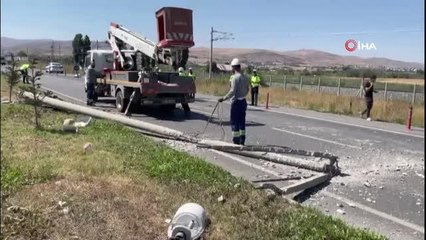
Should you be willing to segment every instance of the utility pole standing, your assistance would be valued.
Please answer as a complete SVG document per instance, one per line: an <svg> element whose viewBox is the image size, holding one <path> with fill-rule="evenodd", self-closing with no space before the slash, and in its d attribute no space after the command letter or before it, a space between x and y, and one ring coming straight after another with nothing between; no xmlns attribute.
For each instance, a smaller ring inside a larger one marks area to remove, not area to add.
<svg viewBox="0 0 426 240"><path fill-rule="evenodd" d="M51 50L50 62L53 62L54 52L54 41L52 41Z"/></svg>
<svg viewBox="0 0 426 240"><path fill-rule="evenodd" d="M234 34L230 33L217 31L212 28L214 27L211 27L211 31L210 33L211 37L210 42L210 51L209 68L209 79L211 79L212 68L213 52L213 41L222 40L224 40L235 39L231 36ZM217 33L222 34L214 39L214 33Z"/></svg>

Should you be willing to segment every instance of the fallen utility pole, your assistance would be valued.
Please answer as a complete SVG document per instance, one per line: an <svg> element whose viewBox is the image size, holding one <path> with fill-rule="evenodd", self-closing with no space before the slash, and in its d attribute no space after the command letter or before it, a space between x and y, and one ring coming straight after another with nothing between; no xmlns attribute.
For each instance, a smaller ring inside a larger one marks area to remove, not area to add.
<svg viewBox="0 0 426 240"><path fill-rule="evenodd" d="M170 136L177 140L181 140L193 142L196 140L190 138L186 136L182 132L172 129L141 121L136 120L120 115L108 113L103 111L74 104L48 97L46 97L41 100L43 103L59 109L76 112L90 116L94 117L107 119L115 121L131 127L137 128L143 130L149 131L157 134ZM23 96L30 99L33 97L33 94L28 92L24 92Z"/></svg>
<svg viewBox="0 0 426 240"><path fill-rule="evenodd" d="M332 164L328 161L319 161L317 162L308 160L292 158L286 156L286 158L275 155L271 155L267 153L263 152L251 152L247 151L229 150L224 149L223 151L240 155L253 158L262 159L276 163L288 165L314 171L321 172L326 172L326 173L330 172L334 174L338 174L338 170L334 164Z"/></svg>
<svg viewBox="0 0 426 240"><path fill-rule="evenodd" d="M270 189L274 191L276 193L281 195L285 195L293 193L302 191L306 189L311 188L327 181L331 179L332 175L328 173L322 173L318 175L301 181L293 184L292 185L281 188L280 188L273 184L269 183L265 183L258 187L256 188L259 189Z"/></svg>
<svg viewBox="0 0 426 240"><path fill-rule="evenodd" d="M321 160L317 161L313 161L280 155L279 154L264 152L256 152L252 150L260 150L253 147L243 147L230 143L220 141L205 139L200 139L186 135L182 132L176 130L161 126L129 118L125 116L110 113L95 109L66 102L56 99L48 97L44 97L41 101L45 104L49 105L55 108L79 113L98 118L102 118L111 120L142 131L155 136L175 140L193 143L203 147L216 148L222 151L258 159L264 159L273 162L292 166L315 171L334 174L338 173L338 167L335 166L336 161L328 160L330 161ZM260 149L272 151L274 149L278 152L285 153L290 148L282 147L279 151L280 147L269 147L263 148L261 147ZM23 96L32 100L33 97L32 93L24 92ZM330 158L333 159L334 155ZM308 152L304 152L306 155Z"/></svg>
<svg viewBox="0 0 426 240"><path fill-rule="evenodd" d="M227 145L225 146L219 146L199 145L199 147L204 148L211 148L216 150L231 151L245 151L268 152L288 154L310 157L317 157L329 159L331 161L331 165L337 162L338 157L327 153L315 152L311 152L303 150L293 149L288 147L282 146L262 146L248 145L242 146L238 145L232 146Z"/></svg>

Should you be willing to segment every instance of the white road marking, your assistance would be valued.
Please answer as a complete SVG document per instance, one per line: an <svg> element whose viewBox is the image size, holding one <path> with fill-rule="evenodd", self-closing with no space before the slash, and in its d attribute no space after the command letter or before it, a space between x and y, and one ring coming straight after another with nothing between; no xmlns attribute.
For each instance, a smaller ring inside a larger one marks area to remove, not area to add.
<svg viewBox="0 0 426 240"><path fill-rule="evenodd" d="M356 146L345 144L338 142L329 140L316 137L308 135L298 133L282 129L276 128L271 128L274 130L284 132L295 135L304 137L309 138L316 140L325 142L330 143L341 146L346 147L352 148L355 149L362 149L361 147L357 146Z"/></svg>
<svg viewBox="0 0 426 240"><path fill-rule="evenodd" d="M311 119L317 120L334 123L342 125L352 126L362 128L379 131L391 133L396 134L413 137L420 138L424 139L424 136L411 134L407 133L400 132L389 130L378 128L360 125L347 123L343 122L326 119L320 118L318 117L306 116L293 113L288 113L272 110L265 110L267 111L281 114L294 116Z"/></svg>
<svg viewBox="0 0 426 240"><path fill-rule="evenodd" d="M350 200L344 197L331 193L327 191L322 191L319 193L321 193L327 196L338 200L344 202L349 205L353 204L358 208L365 211L378 216L406 227L424 234L424 227L414 224L388 214L377 210L370 207Z"/></svg>
<svg viewBox="0 0 426 240"><path fill-rule="evenodd" d="M424 227L411 223L383 212L377 210L359 203L337 195L324 190L324 191L319 192L327 196L346 203L346 204L350 205L352 204L356 206L360 209L367 212L390 221L424 234ZM217 150L211 150L211 151L240 163L257 169L278 177L283 177L279 173L262 167L258 165L249 162L245 160L227 153L221 152Z"/></svg>
<svg viewBox="0 0 426 240"><path fill-rule="evenodd" d="M250 106L247 108L251 109L255 109L268 112L278 113L278 114L294 116L304 118L317 120L327 122L334 123L342 125L350 126L367 129L385 132L390 133L407 136L425 139L423 135L417 135L401 132L389 130L367 126L343 122L317 117L302 115L298 114L279 111L268 109L268 110L260 108L261 107L250 107ZM214 100L206 99L205 98L206 101L215 102ZM225 103L228 104L230 103Z"/></svg>

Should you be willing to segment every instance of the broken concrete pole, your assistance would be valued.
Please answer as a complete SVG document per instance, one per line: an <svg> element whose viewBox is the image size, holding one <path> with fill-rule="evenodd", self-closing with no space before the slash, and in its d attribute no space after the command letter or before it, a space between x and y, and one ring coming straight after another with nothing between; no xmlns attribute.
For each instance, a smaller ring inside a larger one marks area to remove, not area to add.
<svg viewBox="0 0 426 240"><path fill-rule="evenodd" d="M232 153L248 157L259 158L273 162L297 167L310 170L321 172L330 172L335 166L330 165L329 161L316 162L302 159L288 156L284 156L276 154L266 154L263 152L250 152L234 150L229 150L225 149L223 151Z"/></svg>
<svg viewBox="0 0 426 240"><path fill-rule="evenodd" d="M74 133L78 132L78 130L76 126L74 126L74 119L65 119L63 123L63 131L66 132L70 132Z"/></svg>
<svg viewBox="0 0 426 240"><path fill-rule="evenodd" d="M341 214L344 215L347 213L342 209L337 209L336 212Z"/></svg>
<svg viewBox="0 0 426 240"><path fill-rule="evenodd" d="M137 120L133 119L120 115L109 113L99 110L70 103L47 97L40 100L45 104L55 107L59 109L76 112L90 116L94 117L107 119L121 123L128 126L156 133L161 134L172 136L178 139L192 140L181 132L176 130ZM33 94L28 92L24 92L23 96L27 98L33 98Z"/></svg>
<svg viewBox="0 0 426 240"><path fill-rule="evenodd" d="M91 151L93 146L92 143L89 142L87 143L83 146L83 148L85 152Z"/></svg>
<svg viewBox="0 0 426 240"><path fill-rule="evenodd" d="M281 191L284 193L282 194L288 194L306 189L316 186L331 179L331 174L318 174L317 176L311 177L312 178L302 180L296 183L286 187L282 188L281 187Z"/></svg>

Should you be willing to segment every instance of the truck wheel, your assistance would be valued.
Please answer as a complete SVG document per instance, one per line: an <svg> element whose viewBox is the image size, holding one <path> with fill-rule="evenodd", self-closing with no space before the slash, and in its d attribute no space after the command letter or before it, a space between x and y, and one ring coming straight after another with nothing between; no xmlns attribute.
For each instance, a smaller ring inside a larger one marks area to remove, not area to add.
<svg viewBox="0 0 426 240"><path fill-rule="evenodd" d="M129 99L125 99L123 96L123 95L122 91L118 91L116 94L116 107L120 112L124 113L126 109L129 102Z"/></svg>
<svg viewBox="0 0 426 240"><path fill-rule="evenodd" d="M188 103L182 103L182 107L186 116L189 117L191 115L191 111Z"/></svg>

